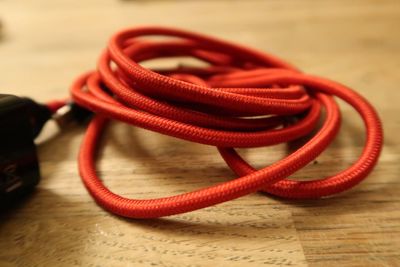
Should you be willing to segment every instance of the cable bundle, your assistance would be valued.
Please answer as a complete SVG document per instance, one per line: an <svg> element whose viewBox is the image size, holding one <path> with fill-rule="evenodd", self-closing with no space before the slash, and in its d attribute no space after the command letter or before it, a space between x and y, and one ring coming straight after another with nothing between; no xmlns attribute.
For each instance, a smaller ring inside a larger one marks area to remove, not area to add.
<svg viewBox="0 0 400 267"><path fill-rule="evenodd" d="M357 184L368 175L376 163L381 150L383 136L380 120L375 110L362 96L341 84L322 78L302 73L289 64L275 57L245 47L202 35L181 30L158 27L146 27L124 30L111 37L108 48L103 52L98 63L98 70L80 76L72 86L71 91L74 102L96 114L90 123L82 144L79 157L79 168L84 184L99 205L118 215L135 218L151 218L171 215L195 210L237 198L260 190L286 198L317 198L339 193ZM108 119L118 120L153 131L194 142L216 146L226 162L239 178L192 192L165 198L142 200L124 198L109 191L97 176L95 166L95 156L97 145ZM285 179L312 161L333 141L340 127L340 111L332 96L339 97L354 107L364 121L366 129L366 143L360 158L349 168L333 176L311 181L296 181ZM325 110L324 121L318 132L305 145L283 159L260 170L255 170L235 152L234 147L262 147L292 141L310 134L317 126L322 110ZM177 67L173 69L149 70L138 64L150 59L189 56L208 63L203 67ZM149 36L162 36L171 38L153 39Z"/></svg>

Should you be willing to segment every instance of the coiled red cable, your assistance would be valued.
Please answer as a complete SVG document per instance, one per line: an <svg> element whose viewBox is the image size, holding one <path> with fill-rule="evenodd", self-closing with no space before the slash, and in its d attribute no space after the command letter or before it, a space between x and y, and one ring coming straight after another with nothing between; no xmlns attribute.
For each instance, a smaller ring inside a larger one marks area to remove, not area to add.
<svg viewBox="0 0 400 267"><path fill-rule="evenodd" d="M79 105L92 111L96 114L90 123L82 144L79 157L79 170L85 185L98 204L117 215L135 218L153 218L191 211L240 197L259 190L287 198L317 198L341 192L357 184L368 175L376 163L381 150L383 136L380 120L375 110L362 96L341 84L322 78L302 73L289 64L272 56L241 46L198 34L176 29L157 27L144 27L121 31L112 37L107 48L102 54L98 63L98 70L80 76L73 84L71 90L73 100ZM170 197L144 200L124 198L108 190L97 176L95 166L95 157L97 145L107 119L117 120L160 133L194 142L216 146L226 162L240 177L236 179L192 192ZM366 129L366 140L364 149L359 159L349 168L333 176L311 181L296 181L285 179L315 159L334 139L340 127L340 112L332 96L339 97L354 107L364 121ZM324 122L318 133L302 147L282 160L260 170L255 170L236 153L233 147L257 147L289 142L307 135L316 128L322 109L325 110ZM173 69L155 70L145 69L139 62L158 58L192 56L207 63L205 67L178 67ZM162 39L146 38L150 36L170 37Z"/></svg>

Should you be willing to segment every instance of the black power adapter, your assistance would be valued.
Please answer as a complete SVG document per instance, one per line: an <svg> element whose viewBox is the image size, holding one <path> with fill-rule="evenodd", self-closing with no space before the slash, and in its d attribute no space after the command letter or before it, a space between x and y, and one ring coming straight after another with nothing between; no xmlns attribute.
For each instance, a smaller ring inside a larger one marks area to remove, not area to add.
<svg viewBox="0 0 400 267"><path fill-rule="evenodd" d="M34 139L39 133L46 121L50 120L51 112L46 106L37 103L27 98L22 98L11 95L0 95L0 208L8 207L13 202L32 190L40 179L40 173L35 144Z"/></svg>

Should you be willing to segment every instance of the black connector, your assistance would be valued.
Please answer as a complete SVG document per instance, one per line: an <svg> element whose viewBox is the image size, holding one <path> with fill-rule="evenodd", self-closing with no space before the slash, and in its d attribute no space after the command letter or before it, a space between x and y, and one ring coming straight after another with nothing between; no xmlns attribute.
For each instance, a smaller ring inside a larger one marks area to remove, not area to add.
<svg viewBox="0 0 400 267"><path fill-rule="evenodd" d="M40 173L35 144L34 139L40 132L43 126L51 117L51 111L45 106L37 103L27 98L22 98L10 95L0 95L0 207L4 208L27 193L31 191L40 180Z"/></svg>

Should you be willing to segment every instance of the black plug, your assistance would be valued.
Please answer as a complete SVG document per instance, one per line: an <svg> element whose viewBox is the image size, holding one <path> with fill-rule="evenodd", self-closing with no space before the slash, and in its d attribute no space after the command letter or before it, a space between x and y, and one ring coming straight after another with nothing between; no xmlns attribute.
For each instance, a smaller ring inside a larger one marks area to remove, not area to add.
<svg viewBox="0 0 400 267"><path fill-rule="evenodd" d="M15 201L22 197L32 190L38 183L40 179L40 173L35 144L34 139L40 132L43 126L51 117L51 111L45 106L37 103L27 98L22 98L11 95L0 95L0 208L9 207Z"/></svg>

